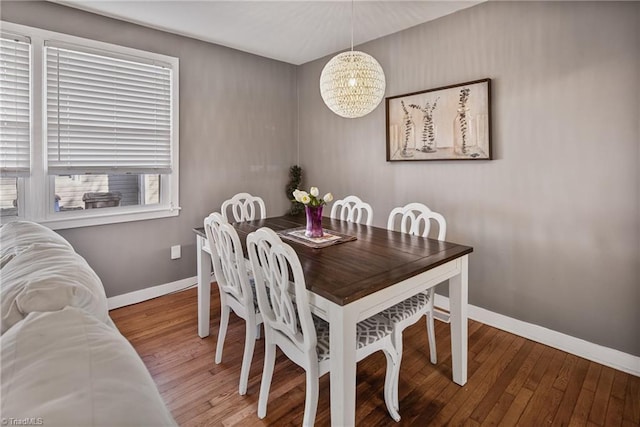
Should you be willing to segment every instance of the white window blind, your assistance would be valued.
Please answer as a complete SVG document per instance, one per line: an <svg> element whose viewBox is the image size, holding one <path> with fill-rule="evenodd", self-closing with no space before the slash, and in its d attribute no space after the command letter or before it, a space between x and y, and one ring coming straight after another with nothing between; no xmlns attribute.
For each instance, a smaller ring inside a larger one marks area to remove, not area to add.
<svg viewBox="0 0 640 427"><path fill-rule="evenodd" d="M28 176L30 169L30 42L29 38L2 33L0 37L0 172L1 176Z"/></svg>
<svg viewBox="0 0 640 427"><path fill-rule="evenodd" d="M171 147L171 70L169 66L152 63L143 59L138 60L74 47L59 46L51 42L46 42L46 79L47 153L49 174L107 173L170 173L172 164Z"/></svg>

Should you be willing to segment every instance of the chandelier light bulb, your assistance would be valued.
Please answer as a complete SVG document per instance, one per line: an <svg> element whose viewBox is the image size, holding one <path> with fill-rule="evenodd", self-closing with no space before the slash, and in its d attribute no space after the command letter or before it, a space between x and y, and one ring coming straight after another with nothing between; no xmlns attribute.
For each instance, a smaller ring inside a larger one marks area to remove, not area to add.
<svg viewBox="0 0 640 427"><path fill-rule="evenodd" d="M327 63L322 71L320 79L320 90L322 98L329 109L339 116L347 118L357 118L367 115L377 107L384 96L386 84L384 73L382 67L372 56L360 51L349 51L338 54Z"/></svg>

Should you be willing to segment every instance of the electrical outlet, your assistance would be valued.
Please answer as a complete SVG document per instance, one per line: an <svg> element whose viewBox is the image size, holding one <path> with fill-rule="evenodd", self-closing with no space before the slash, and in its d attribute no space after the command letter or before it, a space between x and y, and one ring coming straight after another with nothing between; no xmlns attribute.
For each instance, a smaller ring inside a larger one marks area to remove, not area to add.
<svg viewBox="0 0 640 427"><path fill-rule="evenodd" d="M175 245L171 247L171 259L173 260L181 258L181 246L179 245Z"/></svg>

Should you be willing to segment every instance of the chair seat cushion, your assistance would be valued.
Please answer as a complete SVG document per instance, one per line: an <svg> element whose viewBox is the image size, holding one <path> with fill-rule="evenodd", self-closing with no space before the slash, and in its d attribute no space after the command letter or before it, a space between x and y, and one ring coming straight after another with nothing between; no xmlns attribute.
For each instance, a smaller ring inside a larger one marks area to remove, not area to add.
<svg viewBox="0 0 640 427"><path fill-rule="evenodd" d="M255 281L253 277L249 279L253 297L253 303L255 311L255 313L259 313L260 312L258 303L256 286L255 285ZM270 290L267 286L266 291L268 299L270 295Z"/></svg>
<svg viewBox="0 0 640 427"><path fill-rule="evenodd" d="M423 310L429 303L429 293L420 293L404 300L389 308L380 313L381 316L387 319L392 323L397 323L410 317Z"/></svg>
<svg viewBox="0 0 640 427"><path fill-rule="evenodd" d="M392 332L392 327L391 323L382 317L376 316L364 320L358 323L356 332L357 350L371 344L383 338ZM318 361L328 360L330 356L330 352L329 348L330 344L330 331L329 333L330 326L328 322L312 314L316 331L317 339L317 347Z"/></svg>
<svg viewBox="0 0 640 427"><path fill-rule="evenodd" d="M255 284L255 280L252 278L249 279L253 297L253 303L255 311L257 314L259 311L259 309L257 297L257 292Z"/></svg>

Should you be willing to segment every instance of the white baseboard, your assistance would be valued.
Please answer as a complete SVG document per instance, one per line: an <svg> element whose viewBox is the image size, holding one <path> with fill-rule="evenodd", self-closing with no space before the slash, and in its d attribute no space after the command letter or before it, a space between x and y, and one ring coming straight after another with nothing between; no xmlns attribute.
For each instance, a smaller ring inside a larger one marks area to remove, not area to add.
<svg viewBox="0 0 640 427"><path fill-rule="evenodd" d="M609 348L539 326L512 318L469 304L468 309L468 317L474 320L540 343L613 368L640 377L640 357ZM436 294L435 296L434 305L449 310L449 298Z"/></svg>
<svg viewBox="0 0 640 427"><path fill-rule="evenodd" d="M469 304L468 309L468 317L472 319L488 325L540 343L625 372L640 377L640 357L609 348L536 325L512 318ZM108 298L108 306L109 310L137 303L171 293L193 287L197 285L196 276ZM449 298L436 294L434 304L445 310L449 310ZM436 318L443 321L448 321L448 313L436 309Z"/></svg>
<svg viewBox="0 0 640 427"><path fill-rule="evenodd" d="M175 292L193 287L197 285L197 277L194 276L169 283L155 286L124 294L111 297L107 299L108 305L108 309L110 310L137 303Z"/></svg>

